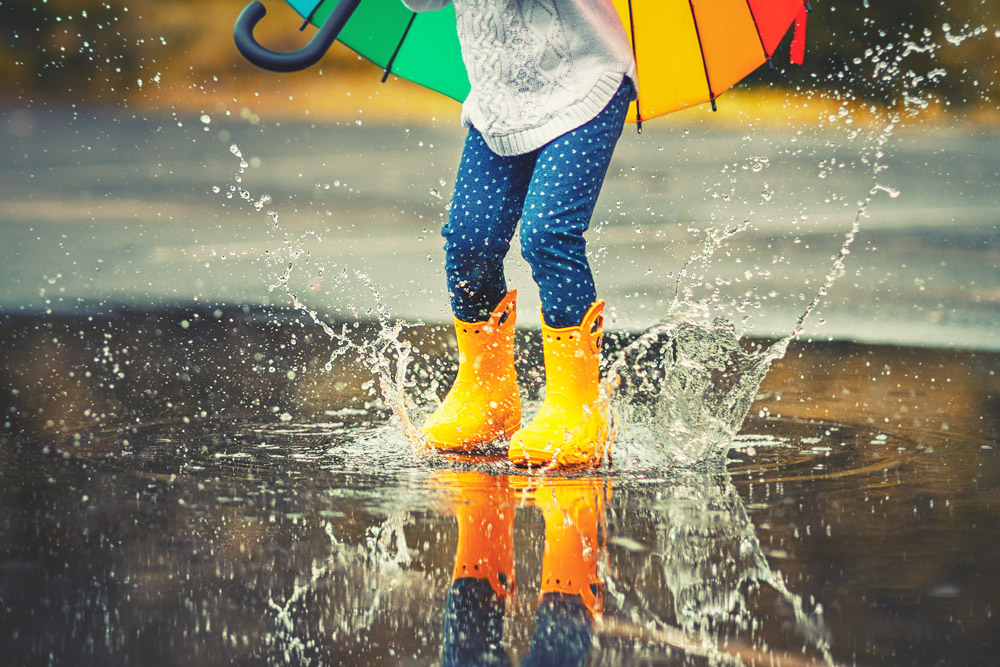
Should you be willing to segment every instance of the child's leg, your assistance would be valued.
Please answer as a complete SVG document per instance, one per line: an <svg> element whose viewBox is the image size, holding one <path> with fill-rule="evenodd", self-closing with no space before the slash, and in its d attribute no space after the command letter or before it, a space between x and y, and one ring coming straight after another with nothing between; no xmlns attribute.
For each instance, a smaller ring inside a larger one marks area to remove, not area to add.
<svg viewBox="0 0 1000 667"><path fill-rule="evenodd" d="M544 320L549 326L558 328L578 325L596 297L595 285L586 256L584 234L588 227L616 143L621 134L632 88L626 81L601 113L588 123L558 138L540 150L525 200L520 233L522 253L531 266L533 278L539 286Z"/></svg>
<svg viewBox="0 0 1000 667"><path fill-rule="evenodd" d="M546 396L530 425L517 431L511 439L508 455L516 465L545 466L573 466L599 464L604 458L608 432L606 410L599 389L599 353L602 330L604 301L597 301L593 278L586 258L584 237L615 145L621 133L630 95L630 84L624 83L602 112L588 123L564 135L540 149L534 173L525 201L521 224L522 252L531 266L533 277L539 286L543 317L542 336L546 381Z"/></svg>
<svg viewBox="0 0 1000 667"><path fill-rule="evenodd" d="M486 319L507 292L503 262L521 212L527 187L534 165L535 153L511 157L499 156L490 151L476 128L470 128L463 151L448 221L441 232L445 239L447 285L455 317L465 322L480 322Z"/></svg>
<svg viewBox="0 0 1000 667"><path fill-rule="evenodd" d="M471 451L510 435L521 426L521 407L514 365L515 292L507 293L503 262L520 213L534 163L534 155L507 158L498 156L489 150L478 131L470 129L461 161L448 221L442 233L446 240L446 276L455 320L455 328L459 351L459 373L446 398L423 424L423 431L429 444L439 449Z"/></svg>

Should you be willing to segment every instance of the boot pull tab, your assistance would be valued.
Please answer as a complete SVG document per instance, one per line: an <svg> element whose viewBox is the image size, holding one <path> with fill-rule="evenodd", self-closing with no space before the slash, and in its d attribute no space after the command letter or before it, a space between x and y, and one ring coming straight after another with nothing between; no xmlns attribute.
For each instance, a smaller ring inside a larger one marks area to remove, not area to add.
<svg viewBox="0 0 1000 667"><path fill-rule="evenodd" d="M603 335L603 312L605 303L602 299L593 303L584 316L580 327L581 335L586 334L589 349L595 355L599 353Z"/></svg>
<svg viewBox="0 0 1000 667"><path fill-rule="evenodd" d="M492 324L498 327L503 324L509 319L513 321L516 317L516 303L517 289L508 291L494 310L490 319Z"/></svg>

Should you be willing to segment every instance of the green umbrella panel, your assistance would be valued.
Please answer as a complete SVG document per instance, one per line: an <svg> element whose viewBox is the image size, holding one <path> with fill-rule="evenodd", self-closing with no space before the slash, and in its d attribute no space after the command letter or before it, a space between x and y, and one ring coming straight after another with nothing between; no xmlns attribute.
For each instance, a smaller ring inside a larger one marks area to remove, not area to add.
<svg viewBox="0 0 1000 667"><path fill-rule="evenodd" d="M356 52L385 70L386 75L397 75L461 102L467 97L470 87L458 40L454 8L450 5L439 11L416 13L409 10L398 0L321 0L286 0L302 17L323 31L331 16L338 9L348 17L339 31L333 30L330 34ZM288 59L288 65L270 66L251 56L262 52L281 58L292 54L277 54L259 46L252 39L252 28L263 15L263 6L254 1L243 13L249 15L243 26L244 16L237 23L236 32L237 46L251 61L267 68L288 71L308 65Z"/></svg>

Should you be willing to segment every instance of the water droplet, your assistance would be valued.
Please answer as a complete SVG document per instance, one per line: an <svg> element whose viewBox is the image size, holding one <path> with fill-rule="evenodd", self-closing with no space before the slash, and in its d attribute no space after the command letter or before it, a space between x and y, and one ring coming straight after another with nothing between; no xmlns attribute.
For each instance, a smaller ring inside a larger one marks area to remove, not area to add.
<svg viewBox="0 0 1000 667"><path fill-rule="evenodd" d="M897 198L900 194L899 190L891 187L877 184L871 189L870 194L874 195L879 192L883 192L893 199Z"/></svg>

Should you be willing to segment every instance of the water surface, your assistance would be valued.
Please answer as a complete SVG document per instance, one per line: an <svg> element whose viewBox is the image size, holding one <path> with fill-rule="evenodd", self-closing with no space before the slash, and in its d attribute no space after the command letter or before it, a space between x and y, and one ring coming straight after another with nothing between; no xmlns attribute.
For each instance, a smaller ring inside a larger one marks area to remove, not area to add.
<svg viewBox="0 0 1000 667"><path fill-rule="evenodd" d="M592 664L992 664L1000 586L1000 385L996 353L831 343L794 343L768 374L723 461L684 467L671 454L678 444L652 440L639 423L626 425L612 449L612 464L598 470L536 476L511 467L500 457L461 459L416 451L382 396L371 368L351 354L330 359L336 345L308 319L290 312L227 308L139 311L125 307L76 316L6 315L1 326L5 420L0 448L3 540L0 581L10 664L433 664L440 660L445 639L445 600L455 564L459 513L508 509L513 515L512 556L517 589L505 608L501 649L516 662L530 654L553 507L597 522L593 534L604 612L593 628ZM449 340L436 326L404 326L399 338L412 345L410 414L419 414L421 395L441 393L450 381ZM540 386L537 332L523 331L519 339L519 369L530 411ZM381 328L374 323L347 328L359 343L373 339ZM633 337L611 339L608 358Z"/></svg>

